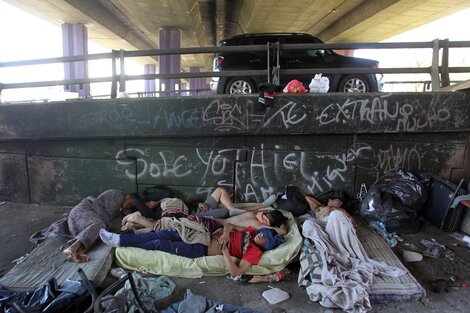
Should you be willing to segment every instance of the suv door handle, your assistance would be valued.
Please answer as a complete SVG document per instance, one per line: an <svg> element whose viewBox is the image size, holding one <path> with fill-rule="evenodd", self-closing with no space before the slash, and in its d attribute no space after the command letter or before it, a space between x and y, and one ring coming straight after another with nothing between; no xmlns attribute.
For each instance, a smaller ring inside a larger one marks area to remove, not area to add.
<svg viewBox="0 0 470 313"><path fill-rule="evenodd" d="M301 60L297 58L298 59L289 59L288 62L290 64L301 63Z"/></svg>
<svg viewBox="0 0 470 313"><path fill-rule="evenodd" d="M253 59L251 59L250 58L249 63L253 63L251 64L256 63L260 63L261 61L261 59L257 58Z"/></svg>

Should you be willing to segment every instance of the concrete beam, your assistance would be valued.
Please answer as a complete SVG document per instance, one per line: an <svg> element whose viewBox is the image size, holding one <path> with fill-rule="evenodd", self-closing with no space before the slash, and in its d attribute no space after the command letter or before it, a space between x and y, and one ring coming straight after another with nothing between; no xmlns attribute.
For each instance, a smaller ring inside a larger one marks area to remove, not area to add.
<svg viewBox="0 0 470 313"><path fill-rule="evenodd" d="M226 24L225 26L226 20L226 9L227 1L225 0L215 0L216 22L216 44L221 40L225 38Z"/></svg>
<svg viewBox="0 0 470 313"><path fill-rule="evenodd" d="M371 42L383 40L446 16L464 9L470 7L470 1L453 0L445 1L426 1L404 0L377 0L373 1L364 1L354 9L345 8L343 16L317 34L325 41L334 42ZM336 14L342 15L343 11L341 7L336 10ZM314 26L310 31L311 32L318 30Z"/></svg>
<svg viewBox="0 0 470 313"><path fill-rule="evenodd" d="M78 10L82 12L104 27L129 43L139 49L153 49L156 45L150 38L139 32L136 32L136 27L129 18L122 13L117 7L110 3L105 1L98 1L94 0L90 1L72 0L64 0Z"/></svg>

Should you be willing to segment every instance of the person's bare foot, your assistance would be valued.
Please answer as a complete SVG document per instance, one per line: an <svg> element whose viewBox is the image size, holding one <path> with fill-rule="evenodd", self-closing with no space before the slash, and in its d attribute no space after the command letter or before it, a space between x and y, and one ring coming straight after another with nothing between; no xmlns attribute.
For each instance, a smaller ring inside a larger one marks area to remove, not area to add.
<svg viewBox="0 0 470 313"><path fill-rule="evenodd" d="M80 262L79 256L77 254L76 250L71 247L69 247L63 250L63 254L73 262L78 263Z"/></svg>
<svg viewBox="0 0 470 313"><path fill-rule="evenodd" d="M81 253L80 255L79 253L79 258L80 258L79 262L83 262L84 263L89 262L90 259L88 255L83 253Z"/></svg>

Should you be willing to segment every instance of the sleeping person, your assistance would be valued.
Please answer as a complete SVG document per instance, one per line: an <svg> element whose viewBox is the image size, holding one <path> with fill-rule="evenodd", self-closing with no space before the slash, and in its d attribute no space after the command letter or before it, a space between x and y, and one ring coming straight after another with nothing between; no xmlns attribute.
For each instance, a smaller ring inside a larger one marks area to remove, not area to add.
<svg viewBox="0 0 470 313"><path fill-rule="evenodd" d="M233 277L241 275L253 265L257 265L264 251L273 249L284 242L284 238L273 229L269 228L260 228L257 232L253 227L244 228L229 224L224 225L224 232L214 233L208 246L200 243L188 243L183 240L178 232L174 229L161 230L156 232L117 234L109 232L104 229L100 230L100 237L103 242L114 247L136 247L148 250L156 250L170 253L189 258L196 258L205 256L222 255L229 271ZM218 239L225 233L229 233L229 242L221 244ZM240 259L238 264L233 261L232 256Z"/></svg>
<svg viewBox="0 0 470 313"><path fill-rule="evenodd" d="M305 221L302 226L302 234L312 242L319 253L323 267L321 271L321 283L312 283L306 286L306 290L311 300L319 301L321 305L330 308L338 307L348 312L364 312L370 310L370 303L368 294L369 288L372 284L374 275L397 277L405 274L405 270L369 258L361 242L358 237L354 226L355 222L351 215L341 207L342 201L338 198L329 199L327 207L312 197L306 197L311 209L315 213L315 217ZM300 269L299 280L309 277L309 272L315 268L310 265L314 262L303 262ZM302 252L300 259L310 258L307 252Z"/></svg>
<svg viewBox="0 0 470 313"><path fill-rule="evenodd" d="M106 190L95 198L90 196L83 199L80 203L73 207L67 216L55 222L47 228L33 234L29 240L35 244L38 244L49 236L54 236L61 235L72 239L69 242L70 246L63 250L63 254L69 258L72 262L86 262L90 260L87 251L99 240L99 230L103 228L110 229L113 225L113 221L118 219L123 208L127 208L130 204L130 196L118 190Z"/></svg>
<svg viewBox="0 0 470 313"><path fill-rule="evenodd" d="M191 209L181 200L177 198L160 198L161 194L151 198L148 197L143 200L136 195L132 195L133 199L133 207L129 210L123 212L125 216L122 221L122 226L121 230L145 228L150 227L158 220L163 217L180 217L181 214L189 214L201 217L210 217L218 219L224 219L228 217L239 215L248 212L253 212L271 205L276 201L276 196L272 195L263 202L252 206L239 209L233 203L227 190L221 187L217 187L207 198L204 202L200 202L195 209Z"/></svg>

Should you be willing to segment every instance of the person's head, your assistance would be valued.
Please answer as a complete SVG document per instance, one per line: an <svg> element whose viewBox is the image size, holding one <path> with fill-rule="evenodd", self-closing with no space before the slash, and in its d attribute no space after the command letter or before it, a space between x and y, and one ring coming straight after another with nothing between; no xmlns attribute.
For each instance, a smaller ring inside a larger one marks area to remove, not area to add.
<svg viewBox="0 0 470 313"><path fill-rule="evenodd" d="M120 209L120 212L122 216L126 216L130 214L135 212L137 210L135 207L134 203L134 199L139 198L139 197L137 194L133 193L131 194L127 194L125 197Z"/></svg>
<svg viewBox="0 0 470 313"><path fill-rule="evenodd" d="M273 229L269 228L260 228L257 232L255 237L254 238L254 243L258 246L264 250L270 250L275 248L284 242L284 238L280 235Z"/></svg>
<svg viewBox="0 0 470 313"><path fill-rule="evenodd" d="M328 202L327 206L331 207L340 208L342 207L343 203L343 201L341 199L337 198L330 198L329 200L328 198Z"/></svg>
<svg viewBox="0 0 470 313"><path fill-rule="evenodd" d="M259 222L265 225L273 227L279 227L283 224L286 223L287 219L279 210L269 210L271 211L267 211L257 212L256 216Z"/></svg>

